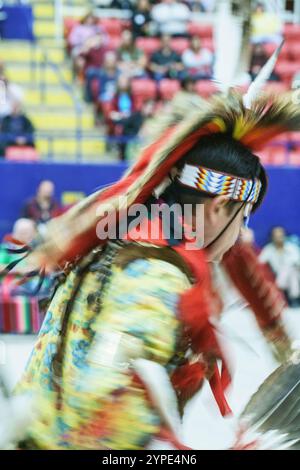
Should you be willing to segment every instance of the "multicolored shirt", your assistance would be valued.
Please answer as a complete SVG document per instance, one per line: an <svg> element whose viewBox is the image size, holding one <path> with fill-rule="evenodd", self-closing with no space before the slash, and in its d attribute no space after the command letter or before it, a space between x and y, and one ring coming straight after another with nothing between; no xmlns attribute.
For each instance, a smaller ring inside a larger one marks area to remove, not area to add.
<svg viewBox="0 0 300 470"><path fill-rule="evenodd" d="M130 365L132 360L137 357L152 360L164 366L168 373L175 369L180 356L181 324L178 318L178 298L190 285L188 278L179 268L168 262L157 259L138 259L130 261L124 268L113 263L108 267L109 275L102 275L105 270L96 255L91 255L92 263L87 259L69 273L54 295L36 344L17 392L27 391L33 394L38 414L28 432L29 447L44 449L143 449L160 430L162 424L160 415L150 403L145 390L133 380L133 372ZM62 321L68 311L69 318L64 337L65 345L60 374L57 374L56 357L60 344Z"/></svg>

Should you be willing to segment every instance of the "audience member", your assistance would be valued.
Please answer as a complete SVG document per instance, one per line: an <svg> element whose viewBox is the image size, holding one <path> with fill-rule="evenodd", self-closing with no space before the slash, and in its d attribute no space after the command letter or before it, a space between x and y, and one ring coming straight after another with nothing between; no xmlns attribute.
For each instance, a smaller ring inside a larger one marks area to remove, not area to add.
<svg viewBox="0 0 300 470"><path fill-rule="evenodd" d="M189 48L184 51L182 55L182 62L188 74L196 79L210 79L212 75L213 58L213 54L208 48L202 47L200 38L197 36L193 36L190 41Z"/></svg>
<svg viewBox="0 0 300 470"><path fill-rule="evenodd" d="M279 226L273 228L271 235L271 242L264 247L260 255L260 260L265 263L268 263L274 273L278 287L284 291L291 306L295 306L300 297L300 249L295 245L287 241L285 229Z"/></svg>
<svg viewBox="0 0 300 470"><path fill-rule="evenodd" d="M255 44L253 47L249 73L250 73L252 80L254 80L264 65L265 65L269 58L262 44ZM270 76L268 80L279 80L279 78L275 72L273 71Z"/></svg>
<svg viewBox="0 0 300 470"><path fill-rule="evenodd" d="M184 77L184 65L182 64L181 57L172 49L171 44L171 37L168 35L163 35L161 39L160 49L153 53L150 59L149 65L149 69L154 79L158 81L164 78L180 79Z"/></svg>
<svg viewBox="0 0 300 470"><path fill-rule="evenodd" d="M17 146L29 146L34 147L34 127L32 123L25 113L22 110L20 103L14 102L11 114L4 117L1 124L1 131L0 135L1 139L1 146L2 150L1 154L4 155L6 147Z"/></svg>
<svg viewBox="0 0 300 470"><path fill-rule="evenodd" d="M54 197L55 187L53 181L44 180L39 184L36 195L31 199L27 201L22 211L22 217L26 218L31 219L36 222L40 229L40 224L44 224L57 215L59 211L59 206Z"/></svg>
<svg viewBox="0 0 300 470"><path fill-rule="evenodd" d="M252 27L251 40L253 44L262 43L270 43L279 44L282 40L282 23L280 17L274 13L270 11L266 11L264 6L262 3L258 3L254 12L252 16Z"/></svg>
<svg viewBox="0 0 300 470"><path fill-rule="evenodd" d="M125 74L129 77L141 77L145 75L146 58L142 50L137 47L131 31L126 29L122 34L122 41L120 46L117 50L118 65L120 72Z"/></svg>
<svg viewBox="0 0 300 470"><path fill-rule="evenodd" d="M78 52L78 56L75 60L75 66L78 72L82 72L84 76L89 69L98 69L102 67L104 62L104 57L108 50L106 43L101 33L97 33L96 35L86 40L84 44Z"/></svg>
<svg viewBox="0 0 300 470"><path fill-rule="evenodd" d="M99 26L98 22L98 18L94 16L94 14L90 12L85 16L81 19L80 23L75 25L72 29L69 35L68 40L69 44L71 48L71 53L73 57L76 57L80 52L86 41L97 34L101 32L103 33L103 29Z"/></svg>
<svg viewBox="0 0 300 470"><path fill-rule="evenodd" d="M117 57L115 52L110 51L105 54L104 59L103 67L95 68L89 68L86 73L86 84L85 97L88 102L92 102L96 97L100 101L104 102L111 101L113 97L116 90L117 81L120 74L117 64ZM97 91L97 96L95 97L95 93L93 91L93 83L97 85L96 87Z"/></svg>
<svg viewBox="0 0 300 470"><path fill-rule="evenodd" d="M162 35L181 36L187 36L187 24L191 17L191 13L188 7L183 3L176 0L162 0L161 2L153 6L152 11L152 18L156 26L157 33Z"/></svg>

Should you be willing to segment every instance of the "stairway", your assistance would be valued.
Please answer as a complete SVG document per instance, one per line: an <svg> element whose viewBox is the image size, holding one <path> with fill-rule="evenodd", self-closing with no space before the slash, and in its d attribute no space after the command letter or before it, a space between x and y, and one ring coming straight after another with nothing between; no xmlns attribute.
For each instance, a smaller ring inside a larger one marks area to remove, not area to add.
<svg viewBox="0 0 300 470"><path fill-rule="evenodd" d="M74 159L81 159L86 162L99 162L107 158L105 141L101 132L95 128L93 110L91 106L86 104L82 98L82 90L73 83L72 73L70 63L65 57L63 41L58 42L55 36L54 7L54 2L45 0L33 0L32 3L35 17L34 30L37 39L36 44L18 41L0 41L0 61L4 61L8 78L15 83L21 85L25 93L24 109L36 128L36 146L42 158L58 161L74 161ZM83 6L84 2L77 0L71 4ZM81 111L76 114L76 109Z"/></svg>

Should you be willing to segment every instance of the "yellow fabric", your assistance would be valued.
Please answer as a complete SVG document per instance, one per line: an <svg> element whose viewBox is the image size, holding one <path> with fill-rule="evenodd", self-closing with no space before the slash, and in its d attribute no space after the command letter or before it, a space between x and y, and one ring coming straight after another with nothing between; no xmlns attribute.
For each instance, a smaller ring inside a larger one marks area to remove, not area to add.
<svg viewBox="0 0 300 470"><path fill-rule="evenodd" d="M177 315L178 296L189 287L188 279L179 269L168 263L158 260L134 260L123 270L113 265L111 279L102 298L102 309L96 297L101 290L101 282L96 272L87 272L76 295L74 291L77 275L72 271L58 290L50 306L37 342L18 391L29 391L34 394L39 414L27 434L39 448L50 449L142 449L161 426L160 417L150 405L143 390L132 383L130 360L136 357L144 357L169 367L176 352L177 342L180 332L180 325ZM56 409L57 391L53 382L52 359L56 351L61 318L68 302L75 295L74 302L68 328L61 387L63 392L61 409Z"/></svg>

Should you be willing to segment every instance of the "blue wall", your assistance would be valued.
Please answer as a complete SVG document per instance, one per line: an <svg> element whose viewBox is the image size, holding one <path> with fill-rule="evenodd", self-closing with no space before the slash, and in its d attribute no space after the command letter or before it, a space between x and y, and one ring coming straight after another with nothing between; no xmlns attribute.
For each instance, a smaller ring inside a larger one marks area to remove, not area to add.
<svg viewBox="0 0 300 470"><path fill-rule="evenodd" d="M16 163L1 161L0 164L0 239L11 230L13 222L20 216L20 212L24 202L35 194L37 187L42 180L49 179L55 183L56 189L56 199L60 202L61 194L66 191L74 191L83 192L87 195L104 185L118 180L126 168L124 164L93 165L41 163Z"/></svg>
<svg viewBox="0 0 300 470"><path fill-rule="evenodd" d="M25 200L34 195L36 189L40 181L44 179L50 179L54 181L56 186L56 196L58 200L64 191L80 191L89 194L103 185L117 180L127 167L123 164L90 165L70 164L24 163L14 163L2 161L0 165L0 237L9 232L14 221L19 217L21 208ZM263 207L251 219L250 226L255 230L257 242L261 245L267 241L271 227L278 224L283 225L291 233L300 234L300 168L268 168L270 185Z"/></svg>

